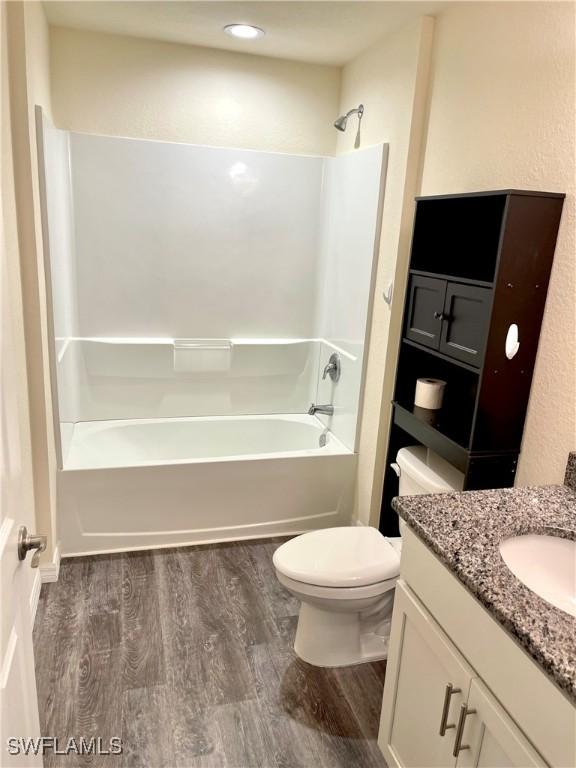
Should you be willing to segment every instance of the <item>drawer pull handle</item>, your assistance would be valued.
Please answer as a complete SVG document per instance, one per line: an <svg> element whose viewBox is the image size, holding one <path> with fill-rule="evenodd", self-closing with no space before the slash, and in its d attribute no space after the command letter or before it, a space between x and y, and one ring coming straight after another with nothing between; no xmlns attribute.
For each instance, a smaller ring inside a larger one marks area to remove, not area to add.
<svg viewBox="0 0 576 768"><path fill-rule="evenodd" d="M470 748L470 745L462 745L462 740L466 717L471 714L476 714L476 709L468 709L466 704L462 704L458 723L453 753L453 757L458 757L459 753Z"/></svg>
<svg viewBox="0 0 576 768"><path fill-rule="evenodd" d="M451 699L452 695L462 692L460 688L454 688L452 684L450 683L446 685L443 706L439 734L441 736L445 736L446 730L451 729L456 727L455 724L447 724Z"/></svg>

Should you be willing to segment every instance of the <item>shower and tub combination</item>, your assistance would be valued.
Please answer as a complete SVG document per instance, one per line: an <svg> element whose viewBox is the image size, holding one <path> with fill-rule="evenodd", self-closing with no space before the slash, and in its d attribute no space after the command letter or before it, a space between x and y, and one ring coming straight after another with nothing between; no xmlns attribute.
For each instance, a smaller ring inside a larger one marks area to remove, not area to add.
<svg viewBox="0 0 576 768"><path fill-rule="evenodd" d="M43 200L49 311L54 338L51 360L58 455L58 524L61 553L70 555L297 533L349 522L352 505L365 338L382 205L387 149L381 145L335 157L302 156L72 133L54 128L37 108L41 186Z"/></svg>

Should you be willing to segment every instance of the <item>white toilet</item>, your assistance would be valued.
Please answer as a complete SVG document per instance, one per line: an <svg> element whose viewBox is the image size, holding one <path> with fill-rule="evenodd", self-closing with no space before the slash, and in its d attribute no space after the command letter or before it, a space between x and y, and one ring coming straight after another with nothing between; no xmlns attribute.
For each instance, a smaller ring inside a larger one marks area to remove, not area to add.
<svg viewBox="0 0 576 768"><path fill-rule="evenodd" d="M387 658L395 583L400 571L401 538L386 538L376 528L357 526L324 529L303 534L281 545L274 554L273 561L279 581L302 602L294 646L297 656L309 663L321 667L339 667ZM393 466L400 478L400 495L413 495L463 490L464 475L443 459L422 446L401 449Z"/></svg>

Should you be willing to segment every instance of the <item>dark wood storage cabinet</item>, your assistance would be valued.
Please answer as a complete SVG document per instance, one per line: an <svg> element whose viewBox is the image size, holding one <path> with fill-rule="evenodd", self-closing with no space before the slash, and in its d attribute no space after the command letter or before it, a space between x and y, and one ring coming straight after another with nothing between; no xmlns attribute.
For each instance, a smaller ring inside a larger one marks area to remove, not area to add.
<svg viewBox="0 0 576 768"><path fill-rule="evenodd" d="M550 273L564 198L562 194L510 190L417 198L402 336L397 368L392 421L386 467L380 529L387 534L397 533L397 519L389 504L398 491L398 477L389 467L401 447L423 443L465 473L465 490L513 486L515 476ZM415 381L421 377L440 378L447 382L442 409L432 412L414 408ZM506 352L506 341L511 325L517 325L519 348L511 358Z"/></svg>

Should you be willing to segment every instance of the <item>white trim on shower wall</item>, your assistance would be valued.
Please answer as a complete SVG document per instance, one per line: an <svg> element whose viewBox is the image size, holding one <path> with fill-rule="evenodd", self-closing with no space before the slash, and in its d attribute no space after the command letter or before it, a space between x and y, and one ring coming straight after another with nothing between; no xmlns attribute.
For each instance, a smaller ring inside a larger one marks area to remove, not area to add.
<svg viewBox="0 0 576 768"><path fill-rule="evenodd" d="M389 143L383 143L382 161L374 245L366 319L362 366L358 404L354 444L356 453L360 448L361 425L365 398L365 392L371 340L371 333L374 309L382 235L382 230L384 206L389 157Z"/></svg>
<svg viewBox="0 0 576 768"><path fill-rule="evenodd" d="M51 408L57 468L62 468L63 458L60 428L57 375L59 359L57 359L56 348L52 281L48 210L44 124L45 117L41 106L35 104L35 124L38 165L39 197L41 220L45 292L46 298L45 302L47 325L47 352L50 378L51 396Z"/></svg>
<svg viewBox="0 0 576 768"><path fill-rule="evenodd" d="M250 337L225 339L204 337L200 339L189 337L185 340L191 342L198 341L207 342L216 341L220 342L226 341L233 345L285 345L311 342L324 343L352 360L357 360L356 356L336 344L321 337L283 338L267 338L263 337L255 338ZM85 341L114 344L173 344L177 341L182 341L183 337L174 338L170 337L146 337L142 336L132 337L106 336L100 337L78 336L72 336L64 338L56 338L56 341L65 341L61 354L71 341Z"/></svg>
<svg viewBox="0 0 576 768"><path fill-rule="evenodd" d="M64 338L60 337L56 337L55 340L56 344L57 356L57 361L59 365L62 361L70 344L74 339L73 337L66 337ZM58 345L61 343L60 347Z"/></svg>

